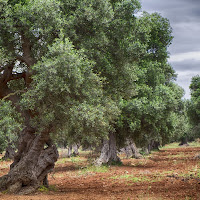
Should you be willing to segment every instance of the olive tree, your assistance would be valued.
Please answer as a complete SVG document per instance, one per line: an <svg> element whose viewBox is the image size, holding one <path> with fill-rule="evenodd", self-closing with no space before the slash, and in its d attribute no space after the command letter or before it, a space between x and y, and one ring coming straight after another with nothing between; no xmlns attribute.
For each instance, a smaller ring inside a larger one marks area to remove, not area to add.
<svg viewBox="0 0 200 200"><path fill-rule="evenodd" d="M8 174L0 178L0 190L7 190L8 192L26 194L35 191L53 168L58 156L58 152L56 147L53 142L52 138L60 131L67 129L74 130L77 134L90 134L99 137L110 129L110 123L115 114L107 116L106 102L110 101L103 97L103 91L102 80L94 71L95 63L87 55L84 49L77 48L70 42L66 33L69 21L66 18L66 13L63 12L64 6L61 1L53 0L43 1L39 0L21 1L13 1L3 0L0 4L0 49L0 99L6 101L10 101L15 110L20 113L23 121L22 130L19 135L18 148ZM79 127L80 133L74 129L78 123Z"/></svg>

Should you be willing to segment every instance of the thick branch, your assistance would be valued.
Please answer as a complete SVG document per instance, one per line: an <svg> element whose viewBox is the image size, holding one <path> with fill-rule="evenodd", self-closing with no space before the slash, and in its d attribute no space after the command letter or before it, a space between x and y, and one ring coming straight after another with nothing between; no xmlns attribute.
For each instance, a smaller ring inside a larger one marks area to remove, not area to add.
<svg viewBox="0 0 200 200"><path fill-rule="evenodd" d="M2 65L0 68L0 73L5 69L4 65L3 67Z"/></svg>
<svg viewBox="0 0 200 200"><path fill-rule="evenodd" d="M12 93L9 93L8 95L2 98L2 100L8 99L12 99L9 97L16 95L21 92L24 92L24 90L19 90Z"/></svg>
<svg viewBox="0 0 200 200"><path fill-rule="evenodd" d="M33 57L32 56L32 49L31 51L32 46L30 40L25 36L23 32L21 33L22 35L22 41L23 57L21 59L23 58L23 62L27 62L25 63L29 66L31 66L35 64L35 61Z"/></svg>
<svg viewBox="0 0 200 200"><path fill-rule="evenodd" d="M10 79L12 75L12 71L14 67L14 63L10 64L9 64L4 67L4 71L0 79L0 82L3 83L7 83Z"/></svg>
<svg viewBox="0 0 200 200"><path fill-rule="evenodd" d="M10 79L11 80L15 80L23 78L25 78L26 74L26 72L22 72L24 73L20 73L12 74L12 75Z"/></svg>
<svg viewBox="0 0 200 200"><path fill-rule="evenodd" d="M23 57L21 59L26 63L28 67L33 66L36 62L34 58L31 56L33 56L32 53L32 46L30 40L26 37L24 33L22 31L21 35L22 37L22 41ZM26 73L25 80L26 85L29 86L32 80L31 78L32 74L32 72L28 69Z"/></svg>
<svg viewBox="0 0 200 200"><path fill-rule="evenodd" d="M30 64L29 59L28 61L25 57L18 55L16 55L16 60L17 60L24 63L29 67L30 67Z"/></svg>

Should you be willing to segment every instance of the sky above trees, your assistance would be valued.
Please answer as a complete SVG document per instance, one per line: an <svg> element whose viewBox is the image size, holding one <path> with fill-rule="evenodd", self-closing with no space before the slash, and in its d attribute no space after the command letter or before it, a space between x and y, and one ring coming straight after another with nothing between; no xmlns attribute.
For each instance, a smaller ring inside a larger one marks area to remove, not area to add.
<svg viewBox="0 0 200 200"><path fill-rule="evenodd" d="M169 61L178 74L177 83L182 87L183 87L186 93L184 97L188 99L190 96L190 92L189 87L192 77L200 73L200 33L200 19L199 21L200 14L199 10L200 6L200 0L175 0L177 1L171 0L164 1L156 0L141 0L142 4L142 10L149 12L157 12L162 14L162 16L167 17L170 21L170 23L173 29L173 33L174 37L172 44L169 49L171 55Z"/></svg>

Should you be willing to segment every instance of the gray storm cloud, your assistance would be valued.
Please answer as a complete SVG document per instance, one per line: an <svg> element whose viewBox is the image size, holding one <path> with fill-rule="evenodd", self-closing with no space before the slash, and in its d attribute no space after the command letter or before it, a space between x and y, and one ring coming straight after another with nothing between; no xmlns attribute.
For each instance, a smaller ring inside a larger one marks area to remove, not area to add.
<svg viewBox="0 0 200 200"><path fill-rule="evenodd" d="M165 1L157 0L142 0L142 10L149 12L156 12L161 13L162 16L168 18L172 27L174 37L172 45L168 48L171 56L171 61L169 58L169 62L176 71L178 75L177 83L184 88L186 93L185 98L190 98L189 86L192 77L200 73L200 0L169 0Z"/></svg>

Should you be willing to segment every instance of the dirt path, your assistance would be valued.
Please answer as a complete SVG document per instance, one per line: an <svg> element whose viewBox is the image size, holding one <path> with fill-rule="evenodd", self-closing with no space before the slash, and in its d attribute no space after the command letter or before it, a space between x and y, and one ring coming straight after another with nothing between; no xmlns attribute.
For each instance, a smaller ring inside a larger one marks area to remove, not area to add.
<svg viewBox="0 0 200 200"><path fill-rule="evenodd" d="M113 200L117 199L124 200L160 200L164 199L185 200L200 200L200 160L193 159L200 151L200 147L185 147L183 148L166 149L153 153L149 158L137 160L135 159L123 159L123 165L121 166L104 167L100 168L90 167L84 167L87 165L86 158L82 156L78 158L74 158L70 159L66 158L60 159L57 164L55 170L49 177L51 188L50 186L50 191L45 191L45 188L41 188L35 195L29 196L8 195L0 193L0 200L80 200ZM0 175L5 174L8 170L9 162L0 162Z"/></svg>

